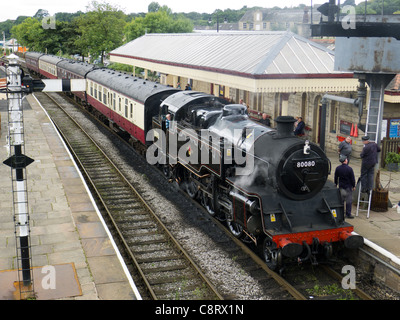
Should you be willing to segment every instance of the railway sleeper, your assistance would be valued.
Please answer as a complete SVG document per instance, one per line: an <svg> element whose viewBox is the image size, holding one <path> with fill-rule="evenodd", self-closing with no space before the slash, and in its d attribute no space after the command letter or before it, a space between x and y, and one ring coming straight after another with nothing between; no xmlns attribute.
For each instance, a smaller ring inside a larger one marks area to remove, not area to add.
<svg viewBox="0 0 400 320"><path fill-rule="evenodd" d="M131 251L136 254L142 254L146 253L149 254L153 253L160 252L160 254L165 251L170 249L170 246L169 246L165 244L151 244L149 245L144 245L136 246L131 248Z"/></svg>
<svg viewBox="0 0 400 320"><path fill-rule="evenodd" d="M186 265L178 264L180 265L166 266L162 266L150 268L142 268L142 271L147 274L154 273L166 272L171 271L179 271L184 270L188 268L188 266Z"/></svg>
<svg viewBox="0 0 400 320"><path fill-rule="evenodd" d="M132 196L132 193L128 192L123 192L119 193L105 194L101 197L103 197L103 200L109 201L118 200L122 198L128 198Z"/></svg>
<svg viewBox="0 0 400 320"><path fill-rule="evenodd" d="M147 234L145 235L152 234L158 234L159 232L156 224L154 223L150 223L148 224L140 225L134 226L136 225L127 225L125 224L119 227L121 230L126 231L132 232L136 230L139 231L139 230L148 229L155 229L155 231L148 232L144 233L138 233L138 235L140 234L142 235Z"/></svg>
<svg viewBox="0 0 400 320"><path fill-rule="evenodd" d="M124 204L132 204L132 198L116 198L116 197L112 199L107 199L108 204L111 206L116 206ZM133 204L135 204L134 202ZM136 207L138 207L137 205Z"/></svg>
<svg viewBox="0 0 400 320"><path fill-rule="evenodd" d="M137 257L136 259L138 262L139 263L149 263L166 261L179 260L181 259L181 256L176 254L171 254L173 255L161 256L156 256L152 257L144 258Z"/></svg>
<svg viewBox="0 0 400 320"><path fill-rule="evenodd" d="M134 234L131 230L127 231L125 229L125 232L129 232L129 236L136 237L153 236L159 235L159 233L157 229L150 231L147 229L139 230L141 229L136 229Z"/></svg>
<svg viewBox="0 0 400 320"><path fill-rule="evenodd" d="M181 281L185 281L193 279L197 279L197 276L193 274L189 274L184 276L183 276L179 279L176 275L172 275L169 277L165 276L161 277L157 277L153 279L148 278L149 281L151 285L158 285L171 283Z"/></svg>
<svg viewBox="0 0 400 320"><path fill-rule="evenodd" d="M168 242L164 239L159 239L145 240L139 241L132 239L133 240L129 240L128 243L131 246L138 246L142 245L157 244L166 243Z"/></svg>
<svg viewBox="0 0 400 320"><path fill-rule="evenodd" d="M134 211L132 209L128 209L131 211L127 211L125 208L124 210L117 211L117 210L113 212L115 221L119 223L128 223L152 222L154 223L153 219L151 219L145 211L138 211L138 209Z"/></svg>

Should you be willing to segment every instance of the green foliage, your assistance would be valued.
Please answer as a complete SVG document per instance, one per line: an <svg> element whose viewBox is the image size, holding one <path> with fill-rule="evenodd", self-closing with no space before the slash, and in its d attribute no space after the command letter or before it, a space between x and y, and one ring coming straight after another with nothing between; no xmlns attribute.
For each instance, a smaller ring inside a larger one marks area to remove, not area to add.
<svg viewBox="0 0 400 320"><path fill-rule="evenodd" d="M112 63L106 67L113 70L128 72L132 73L133 69L133 66L119 63Z"/></svg>
<svg viewBox="0 0 400 320"><path fill-rule="evenodd" d="M128 42L142 36L147 33L185 33L192 32L193 28L193 25L190 20L185 18L181 15L175 16L175 17L170 13L170 9L164 6L156 12L150 12L144 17L140 17L134 18L131 22L126 25L125 29L126 41Z"/></svg>
<svg viewBox="0 0 400 320"><path fill-rule="evenodd" d="M307 293L313 295L321 297L326 296L337 296L338 301L339 300L354 300L356 299L351 290L345 290L341 288L336 284L329 285L323 286L316 284L313 288L309 289L306 289Z"/></svg>
<svg viewBox="0 0 400 320"><path fill-rule="evenodd" d="M385 163L387 164L392 163L400 163L400 154L392 152L389 152L386 157L385 159Z"/></svg>
<svg viewBox="0 0 400 320"><path fill-rule="evenodd" d="M89 52L94 56L101 56L102 62L104 53L108 52L122 45L124 35L123 31L126 23L125 20L125 14L116 7L104 2L102 3L95 1L93 1L89 4L87 13L78 17L76 22L80 36L76 39L75 44L80 53L87 55Z"/></svg>
<svg viewBox="0 0 400 320"><path fill-rule="evenodd" d="M400 0L385 0L383 3L383 14L387 15L392 14L393 14L399 10L400 6ZM381 14L382 12L382 0L371 0L367 1L367 14ZM356 13L359 14L364 14L365 10L365 2L363 1L357 5L356 9Z"/></svg>

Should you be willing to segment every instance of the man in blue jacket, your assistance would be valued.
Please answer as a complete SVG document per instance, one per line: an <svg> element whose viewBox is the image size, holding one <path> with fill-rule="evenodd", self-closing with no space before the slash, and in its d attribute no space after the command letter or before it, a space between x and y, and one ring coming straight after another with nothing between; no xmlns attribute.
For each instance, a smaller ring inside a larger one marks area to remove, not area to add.
<svg viewBox="0 0 400 320"><path fill-rule="evenodd" d="M294 135L299 136L303 136L304 134L305 124L302 117L299 117L298 119L298 123L294 131Z"/></svg>
<svg viewBox="0 0 400 320"><path fill-rule="evenodd" d="M348 160L346 156L340 155L339 159L342 164L337 167L335 171L334 182L337 186L339 183L339 188L342 199L342 202L346 202L346 218L351 219L355 217L351 215L352 205L352 192L355 188L355 178L353 170L348 164Z"/></svg>
<svg viewBox="0 0 400 320"><path fill-rule="evenodd" d="M375 166L378 162L378 153L382 150L376 143L370 140L369 136L363 136L362 139L364 146L363 150L360 155L362 159L361 170L361 176L360 176L362 192L368 193L373 189L373 185L374 173Z"/></svg>

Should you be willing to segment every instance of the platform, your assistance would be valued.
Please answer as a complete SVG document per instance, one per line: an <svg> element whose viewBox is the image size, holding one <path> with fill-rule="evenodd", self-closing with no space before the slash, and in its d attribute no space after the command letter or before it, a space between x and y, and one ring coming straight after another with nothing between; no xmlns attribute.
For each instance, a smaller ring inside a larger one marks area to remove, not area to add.
<svg viewBox="0 0 400 320"><path fill-rule="evenodd" d="M387 212L376 212L371 210L369 220L365 211L360 211L358 217L347 221L354 226L356 232L386 250L390 252L400 259L400 215L395 208L390 205ZM400 172L391 172L384 169L380 169L381 184L384 188L388 187L389 193L389 199L392 205L398 204L400 200ZM352 167L357 181L360 176L361 168L361 159L358 154L352 154L349 165ZM338 154L329 150L326 155L330 158L332 165L332 172L328 179L334 180L334 173L337 166L341 165ZM357 207L357 203L353 200L352 215L356 216ZM361 135L358 139L361 139Z"/></svg>
<svg viewBox="0 0 400 320"><path fill-rule="evenodd" d="M32 259L34 270L34 288L37 300L60 299L91 300L95 299L106 300L135 300L137 290L110 237L90 195L68 152L45 113L31 95L24 103L25 141L25 154L36 161L27 168L27 180L31 231ZM11 300L15 291L13 282L17 280L17 273L14 269L16 265L16 257L10 172L10 168L1 163L0 171L0 300ZM8 156L6 147L7 139L7 105L5 100L0 100L1 124L1 137L0 160L4 161ZM43 277L49 274L45 266L52 266L56 275L55 288L48 287Z"/></svg>

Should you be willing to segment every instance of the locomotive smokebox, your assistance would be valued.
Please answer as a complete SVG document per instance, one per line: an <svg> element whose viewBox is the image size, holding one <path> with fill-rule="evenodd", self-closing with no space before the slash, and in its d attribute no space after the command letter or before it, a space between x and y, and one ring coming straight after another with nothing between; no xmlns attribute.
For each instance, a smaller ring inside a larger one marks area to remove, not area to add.
<svg viewBox="0 0 400 320"><path fill-rule="evenodd" d="M277 124L277 133L274 138L277 139L285 138L294 137L294 123L297 121L291 116L280 116L275 119L275 120Z"/></svg>

